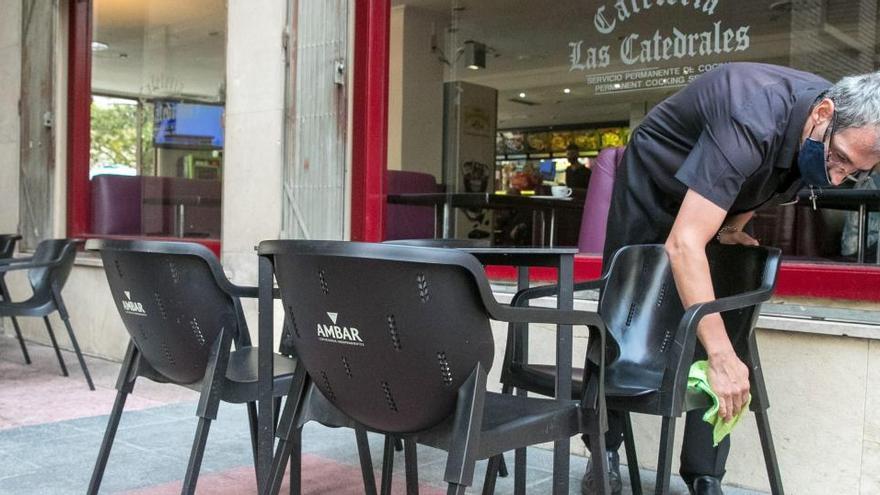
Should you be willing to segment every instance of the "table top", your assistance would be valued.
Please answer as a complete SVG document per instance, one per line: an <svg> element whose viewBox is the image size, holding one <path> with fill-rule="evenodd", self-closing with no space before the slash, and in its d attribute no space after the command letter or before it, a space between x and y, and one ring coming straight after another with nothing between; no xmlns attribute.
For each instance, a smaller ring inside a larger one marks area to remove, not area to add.
<svg viewBox="0 0 880 495"><path fill-rule="evenodd" d="M579 252L577 247L569 246L540 247L534 246L491 246L486 241L463 239L411 239L409 240L394 240L385 243L419 247L445 248L458 249L472 254L484 265L547 266L556 266L562 258L573 258Z"/></svg>
<svg viewBox="0 0 880 495"><path fill-rule="evenodd" d="M861 205L865 205L869 211L875 211L880 210L880 190L872 189L827 189L816 189L816 206L823 208L850 210L857 211ZM798 205L812 206L812 202L809 190L803 190L798 193Z"/></svg>
<svg viewBox="0 0 880 495"><path fill-rule="evenodd" d="M386 196L389 204L398 204L424 206L434 206L448 203L454 207L477 208L514 208L521 207L537 209L562 209L583 210L584 200L570 197L537 196L525 195L513 195L489 193L473 193L421 193L391 194Z"/></svg>

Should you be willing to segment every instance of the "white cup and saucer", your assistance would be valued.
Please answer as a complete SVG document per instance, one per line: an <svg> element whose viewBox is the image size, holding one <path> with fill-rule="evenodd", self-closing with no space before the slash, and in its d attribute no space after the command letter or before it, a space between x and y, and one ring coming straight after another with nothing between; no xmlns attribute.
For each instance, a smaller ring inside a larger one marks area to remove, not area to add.
<svg viewBox="0 0 880 495"><path fill-rule="evenodd" d="M571 196L573 192L571 188L563 185L557 185L551 187L551 193L553 197L560 198L566 198Z"/></svg>

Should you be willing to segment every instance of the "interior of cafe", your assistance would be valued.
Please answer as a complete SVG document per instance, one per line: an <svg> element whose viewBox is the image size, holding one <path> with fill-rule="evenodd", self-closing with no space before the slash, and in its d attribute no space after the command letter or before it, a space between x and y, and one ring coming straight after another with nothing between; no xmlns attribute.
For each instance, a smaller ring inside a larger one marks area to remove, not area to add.
<svg viewBox="0 0 880 495"><path fill-rule="evenodd" d="M388 195L444 193L456 211L444 219L435 203L433 214L427 206L389 204L388 226L393 226L422 209L422 225L409 225L388 234L403 237L430 234L487 240L498 245L547 243L548 201L529 201L542 198L576 208L553 210L550 240L560 245L579 245L582 252L600 252L605 220L597 212L606 211L617 160L632 131L653 107L708 70L729 62L757 62L786 66L817 74L833 82L844 76L877 70L878 43L877 1L813 0L809 1L653 0L514 2L499 0L393 0L391 18L389 92ZM752 234L763 243L783 248L784 255L819 261L877 263L878 197L867 201L821 201L815 206L802 199L798 204L760 209L751 223ZM516 197L499 206L488 200L485 208L453 203L461 192ZM876 174L859 189L876 190L880 181ZM591 246L584 238L588 228L594 241Z"/></svg>
<svg viewBox="0 0 880 495"><path fill-rule="evenodd" d="M223 0L199 0L171 5L115 0L94 0L93 5L91 135L89 174L91 205L91 234L99 236L140 236L219 240L221 221L221 181L223 173L226 31L226 9Z"/></svg>

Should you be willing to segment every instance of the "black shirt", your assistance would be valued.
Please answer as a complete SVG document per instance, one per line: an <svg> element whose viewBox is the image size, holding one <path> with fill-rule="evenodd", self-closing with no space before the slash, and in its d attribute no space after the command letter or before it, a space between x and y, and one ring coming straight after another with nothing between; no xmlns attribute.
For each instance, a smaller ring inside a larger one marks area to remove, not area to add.
<svg viewBox="0 0 880 495"><path fill-rule="evenodd" d="M565 178L566 186L575 189L587 189L592 170L581 164L576 168L570 165L566 170L566 174Z"/></svg>
<svg viewBox="0 0 880 495"><path fill-rule="evenodd" d="M752 63L729 63L706 73L652 109L632 135L619 168L614 188L606 238L606 256L626 244L661 242L667 237L687 190L691 189L731 214L746 212L768 203L780 203L794 196L801 186L798 168L792 166L800 143L801 133L812 105L831 83L815 75L783 67Z"/></svg>

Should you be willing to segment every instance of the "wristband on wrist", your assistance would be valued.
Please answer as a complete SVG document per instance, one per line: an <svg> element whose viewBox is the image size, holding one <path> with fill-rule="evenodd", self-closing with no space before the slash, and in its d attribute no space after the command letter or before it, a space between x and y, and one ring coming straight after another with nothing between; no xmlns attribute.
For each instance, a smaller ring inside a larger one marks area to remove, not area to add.
<svg viewBox="0 0 880 495"><path fill-rule="evenodd" d="M727 233L739 232L739 228L733 225L723 225L719 230L716 235L716 238L720 243L722 234Z"/></svg>

